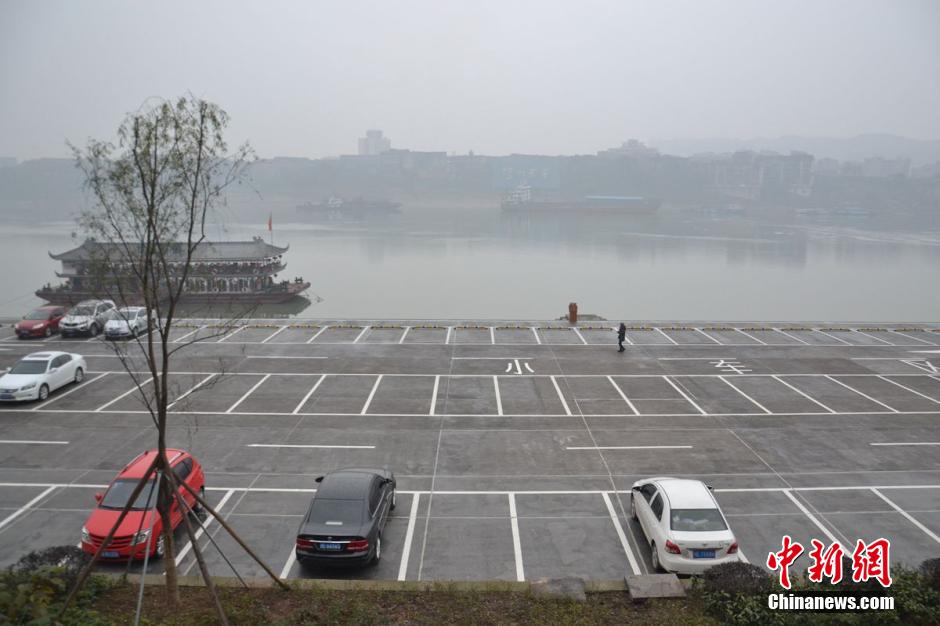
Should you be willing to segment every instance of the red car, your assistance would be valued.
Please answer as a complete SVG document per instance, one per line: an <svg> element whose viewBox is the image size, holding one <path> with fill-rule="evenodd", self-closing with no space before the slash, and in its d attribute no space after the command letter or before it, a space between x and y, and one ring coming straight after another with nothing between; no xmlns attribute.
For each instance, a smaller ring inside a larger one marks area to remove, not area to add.
<svg viewBox="0 0 940 626"><path fill-rule="evenodd" d="M102 552L102 559L128 559L143 558L149 549L151 557L162 557L164 553L162 521L156 509L156 477L152 475L110 542ZM150 466L158 452L154 449L141 454L127 465L118 475L104 494L96 494L97 507L93 510L82 529L82 550L93 555L105 538L127 503L136 485ZM185 481L196 493L204 494L205 477L201 465L187 452L177 449L167 449L167 455L172 468L180 482ZM174 502L171 512L172 525L175 530L183 519L179 506ZM199 508L191 494L181 485L180 492L185 502L195 511Z"/></svg>
<svg viewBox="0 0 940 626"><path fill-rule="evenodd" d="M59 306L44 306L33 310L14 326L15 332L20 339L24 339L32 337L49 337L54 333L59 332L59 323L66 312L64 308Z"/></svg>

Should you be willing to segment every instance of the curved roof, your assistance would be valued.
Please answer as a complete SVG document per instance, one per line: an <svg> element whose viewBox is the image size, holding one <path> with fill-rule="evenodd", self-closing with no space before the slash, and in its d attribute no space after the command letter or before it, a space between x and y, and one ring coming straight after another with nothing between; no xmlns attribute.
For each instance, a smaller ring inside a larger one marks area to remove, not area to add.
<svg viewBox="0 0 940 626"><path fill-rule="evenodd" d="M250 241L213 242L204 241L197 245L192 257L192 262L214 262L253 261L280 255L288 251L289 247L278 247L263 241L259 236ZM49 253L50 257L56 260L75 262L83 261L117 259L126 256L123 245L116 243L107 243L97 242L89 239L76 248L57 254ZM185 261L185 243L181 242L167 244L167 261L177 263Z"/></svg>

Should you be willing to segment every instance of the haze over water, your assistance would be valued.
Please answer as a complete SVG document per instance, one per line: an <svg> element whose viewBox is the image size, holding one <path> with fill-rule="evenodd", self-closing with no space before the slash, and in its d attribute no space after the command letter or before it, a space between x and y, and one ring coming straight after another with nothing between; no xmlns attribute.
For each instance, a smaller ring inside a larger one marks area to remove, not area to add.
<svg viewBox="0 0 940 626"><path fill-rule="evenodd" d="M497 210L460 211L406 208L401 216L371 223L304 224L275 221L274 243L290 246L281 280L301 275L311 283L311 305L299 312L288 307L263 309L259 315L368 319L419 318L554 319L566 314L568 302L579 302L580 311L615 320L753 320L936 321L940 316L940 290L936 289L940 252L940 232L888 232L871 229L863 218L835 224L807 220L784 223L759 222L738 216L725 219L688 212L668 216L599 218L591 221L553 216L510 217ZM0 317L18 317L41 302L30 293L47 282L55 283L58 264L45 254L74 247L73 225L63 223L53 226L19 226L0 230L0 261L6 276L0 304ZM263 224L233 224L209 229L212 240L245 240L257 235L270 238Z"/></svg>

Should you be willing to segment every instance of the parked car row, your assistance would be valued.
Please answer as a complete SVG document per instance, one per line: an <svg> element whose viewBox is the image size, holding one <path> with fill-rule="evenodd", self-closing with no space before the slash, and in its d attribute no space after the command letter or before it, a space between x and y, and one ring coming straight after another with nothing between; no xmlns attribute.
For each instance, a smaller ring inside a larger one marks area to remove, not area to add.
<svg viewBox="0 0 940 626"><path fill-rule="evenodd" d="M318 487L298 531L295 550L300 564L374 564L381 559L381 538L391 510L395 508L395 476L387 469L348 469L336 471L316 479ZM103 493L95 494L96 505L81 529L81 548L92 555L101 548L101 557L107 561L164 557L163 522L156 510L157 491L155 475L145 476L159 451L155 449L141 454L124 467ZM167 449L170 466L180 484L180 494L185 504L185 511L175 500L171 507L170 519L174 532L189 512L200 514L202 510L192 493L205 494L205 474L199 462L188 452L178 449ZM102 545L139 483L146 477L146 482L108 544Z"/></svg>
<svg viewBox="0 0 940 626"><path fill-rule="evenodd" d="M103 331L108 339L132 338L149 331L149 320L146 307L117 307L112 300L87 300L78 303L70 309L60 306L45 306L34 309L13 327L19 339L25 339L37 337L48 338L59 332L62 337L83 336L98 336Z"/></svg>

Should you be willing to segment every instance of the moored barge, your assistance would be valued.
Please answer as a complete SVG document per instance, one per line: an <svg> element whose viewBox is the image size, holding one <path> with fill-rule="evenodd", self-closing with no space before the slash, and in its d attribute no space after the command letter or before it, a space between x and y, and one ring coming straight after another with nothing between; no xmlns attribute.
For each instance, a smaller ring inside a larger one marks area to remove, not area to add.
<svg viewBox="0 0 940 626"><path fill-rule="evenodd" d="M276 279L287 267L283 258L289 247L277 247L257 236L250 241L226 242L202 242L195 248L181 299L182 303L258 304L281 303L293 299L311 286L298 276L288 280ZM81 246L58 254L49 253L50 257L62 263L62 269L55 274L66 281L58 285L48 284L35 292L37 296L55 305L72 305L85 299L121 296L122 304L143 304L140 289L130 269L124 271L120 269L128 255L120 245L86 240ZM181 273L186 261L185 243L168 244L165 254L171 274L178 269Z"/></svg>

